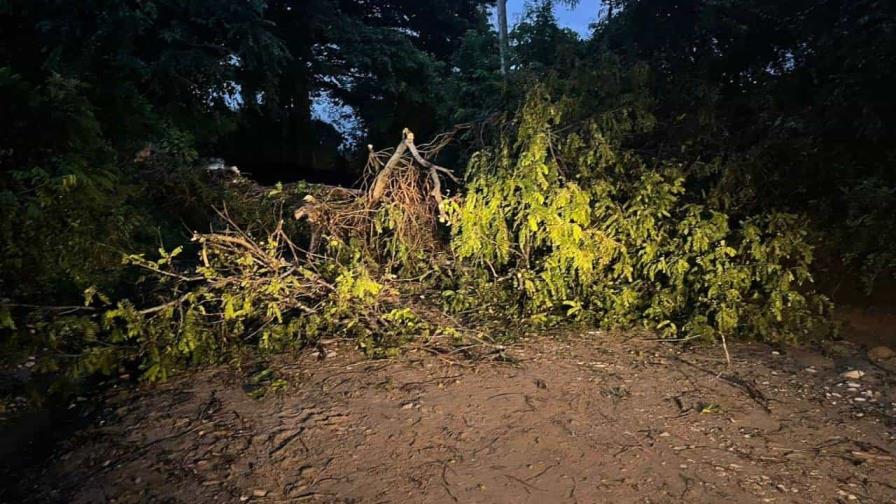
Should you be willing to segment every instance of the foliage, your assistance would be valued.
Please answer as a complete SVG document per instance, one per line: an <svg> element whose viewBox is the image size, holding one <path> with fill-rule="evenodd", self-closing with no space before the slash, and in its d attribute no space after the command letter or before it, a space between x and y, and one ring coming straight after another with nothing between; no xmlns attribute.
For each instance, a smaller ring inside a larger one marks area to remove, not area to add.
<svg viewBox="0 0 896 504"><path fill-rule="evenodd" d="M690 184L698 184L713 195L717 208L738 217L772 210L805 214L824 254L845 259L854 268L838 281L852 282L862 270L865 279L886 280L892 270L890 242L867 238L887 235L893 219L879 219L887 210L886 201L873 195L859 206L854 198L873 183L892 188L895 132L890 95L896 76L894 61L893 3L875 1L833 2L753 0L738 2L695 0L671 3L660 0L625 0L611 2L608 14L589 43L594 53L613 56L626 67L642 65L650 70L649 90L656 103L657 128L637 141L637 147L665 158L679 158L692 166Z"/></svg>
<svg viewBox="0 0 896 504"><path fill-rule="evenodd" d="M563 105L550 101L541 89L528 100L513 124L495 147L476 153L468 168L468 187L463 201L451 209L452 247L460 261L476 269L493 272L491 280L500 283L518 301L501 304L519 309L534 321L549 321L564 317L594 320L608 327L624 327L640 322L673 337L750 337L774 341L791 340L823 328L828 302L810 289L812 252L797 216L778 213L754 216L734 224L728 215L701 204L697 195L687 194L685 177L680 166L645 160L613 143L593 122L580 128L569 128L563 121Z"/></svg>
<svg viewBox="0 0 896 504"><path fill-rule="evenodd" d="M74 303L86 287L97 286L104 290L127 290L126 275L119 262L123 251L144 251L163 234L168 238L180 234L181 219L202 225L187 213L207 212L207 202L188 192L202 174L193 169L197 144L212 141L229 128L225 99L239 70L257 62L256 57L269 64L283 57L283 48L265 32L261 2L236 2L224 9L219 2L82 2L75 8L53 1L0 3L0 27L6 36L0 44L0 113L9 125L0 132L0 221L3 225L0 283L5 298L45 305ZM152 170L133 164L134 153L154 142L169 157ZM174 195L163 191L178 188Z"/></svg>
<svg viewBox="0 0 896 504"><path fill-rule="evenodd" d="M495 50L498 43L494 33L486 30L470 30L465 35L460 46L451 63L456 73L456 78L451 81L448 90L451 107L450 120L454 124L480 120L489 114L501 109L503 85L500 75L500 62Z"/></svg>
<svg viewBox="0 0 896 504"><path fill-rule="evenodd" d="M193 239L170 250L159 248L155 260L147 253L127 253L123 263L132 280L132 289L111 292L96 284L84 289L84 306L45 311L25 311L15 318L7 309L3 317L5 328L19 334L33 333L26 346L43 347L41 371L64 372L76 378L96 373L110 373L138 363L146 380L164 380L172 371L184 365L217 362L239 354L249 344L264 354L312 344L325 335L352 338L371 358L393 355L401 345L433 334L432 326L410 309L398 306L399 292L388 285L398 272L409 274L431 258L439 245L435 230L438 211L436 184L447 170L428 162L449 139L417 147L408 131L398 152L371 153L371 168L375 177L369 192L383 188L377 201L362 191L299 184L266 189L243 178L224 179L189 168L196 156L190 136L173 130L138 154L139 179L154 189L143 194L163 216L177 216L196 227L204 223L222 231L213 233L194 233ZM295 220L283 221L282 211L298 207ZM215 202L222 202L226 211L212 211ZM187 251L195 253L195 261L181 259Z"/></svg>
<svg viewBox="0 0 896 504"><path fill-rule="evenodd" d="M186 364L214 363L239 354L249 342L264 354L314 344L318 339L335 335L355 339L372 358L392 354L397 347L428 332L428 325L410 310L396 307L396 291L374 278L357 253L345 262L327 258L308 263L280 226L259 242L226 219L231 225L225 232L195 235L193 241L198 244L197 262L179 263L183 248L158 250L158 259L148 259L142 254L127 256L124 261L145 271L142 301L120 300L114 302L103 296L95 299L91 290L86 303L97 308L96 315L58 318L39 327L50 336L47 342L54 350L42 364L45 370L61 369L75 376L112 372L132 361L140 364L143 378L153 381L165 379L174 370Z"/></svg>
<svg viewBox="0 0 896 504"><path fill-rule="evenodd" d="M0 155L3 176L0 180L0 212L2 263L0 282L4 295L23 301L38 301L49 304L77 293L93 284L108 286L116 282L114 263L119 263L120 254L137 228L145 223L145 219L126 204L136 189L111 162L113 156L101 136L99 123L89 102L82 94L82 84L53 74L34 91L24 78L8 69L0 69L0 89L17 104L11 112L12 121L27 120L23 104L28 104L29 112L39 117L44 114L54 117L53 134L68 145L68 149L37 156L33 146L20 144L15 137L5 139Z"/></svg>
<svg viewBox="0 0 896 504"><path fill-rule="evenodd" d="M579 69L582 59L578 57L581 50L578 35L570 29L561 29L554 14L554 1L542 1L529 6L523 18L511 34L513 45L513 52L517 73L544 74L549 71L553 70L567 76L574 75Z"/></svg>
<svg viewBox="0 0 896 504"><path fill-rule="evenodd" d="M857 264L866 291L870 293L878 282L885 276L896 277L896 229L893 225L893 217L896 213L896 188L877 178L869 178L861 181L856 186L845 189L844 194L848 209L846 226L841 232L840 242L844 244L844 259L849 264Z"/></svg>

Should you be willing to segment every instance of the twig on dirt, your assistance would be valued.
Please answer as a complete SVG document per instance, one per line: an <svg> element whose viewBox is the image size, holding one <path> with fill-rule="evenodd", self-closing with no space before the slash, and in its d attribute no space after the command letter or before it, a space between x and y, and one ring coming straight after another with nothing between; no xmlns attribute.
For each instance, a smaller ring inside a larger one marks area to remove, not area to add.
<svg viewBox="0 0 896 504"><path fill-rule="evenodd" d="M405 383L400 386L399 389L405 391L416 386L437 382L455 379L463 377L464 375L459 374L457 375L447 376L443 377L439 377L427 380L412 382Z"/></svg>
<svg viewBox="0 0 896 504"><path fill-rule="evenodd" d="M713 372L689 361L677 355L673 355L669 357L692 368L720 379L741 390L747 394L749 398L761 407L766 413L771 413L769 406L769 400L756 385L734 375Z"/></svg>
<svg viewBox="0 0 896 504"><path fill-rule="evenodd" d="M472 363L462 362L458 360L449 359L441 352L434 348L426 346L420 347L425 351L433 355L444 362L448 364L453 366L457 366L469 368L474 368L476 365Z"/></svg>
<svg viewBox="0 0 896 504"><path fill-rule="evenodd" d="M442 470L441 475L442 485L445 490L451 499L455 502L459 502L458 498L451 492L449 483L448 482L446 474L448 469L448 465L443 462L442 465Z"/></svg>
<svg viewBox="0 0 896 504"><path fill-rule="evenodd" d="M669 338L641 338L640 341L649 342L677 343L686 342L701 338L704 336L698 335L693 335L688 337L671 339Z"/></svg>
<svg viewBox="0 0 896 504"><path fill-rule="evenodd" d="M641 445L635 444L631 445L627 445L623 446L620 450L612 454L613 457L616 458L623 454L628 452L635 448L637 448Z"/></svg>
<svg viewBox="0 0 896 504"><path fill-rule="evenodd" d="M524 486L524 490L528 493L526 494L531 494L528 489L529 488L539 491L544 492L545 490L529 483L519 478L509 474L504 474L505 477L512 480L520 483Z"/></svg>
<svg viewBox="0 0 896 504"><path fill-rule="evenodd" d="M521 392L505 392L507 393L502 393L491 396L486 399L489 400L495 399L501 397L516 395L525 395Z"/></svg>
<svg viewBox="0 0 896 504"><path fill-rule="evenodd" d="M331 457L324 463L324 467L320 470L312 481L309 485L309 488L315 486L320 480L321 482L321 477L329 468L334 459Z"/></svg>
<svg viewBox="0 0 896 504"><path fill-rule="evenodd" d="M526 482L527 481L537 480L540 477L545 474L550 470L558 466L560 464L555 464L547 467L539 473L528 478L526 478Z"/></svg>
<svg viewBox="0 0 896 504"><path fill-rule="evenodd" d="M575 477L571 477L572 481L573 484L568 495L569 500L570 499L575 499L575 493L577 489L577 481ZM577 500L574 502L578 502Z"/></svg>
<svg viewBox="0 0 896 504"><path fill-rule="evenodd" d="M294 440L298 438L305 431L304 427L300 427L293 433L289 435L279 443L277 447L270 451L268 455L271 460L279 453L283 450ZM305 447L305 451L307 454L307 447Z"/></svg>
<svg viewBox="0 0 896 504"><path fill-rule="evenodd" d="M726 359L727 365L727 366L730 370L731 367L731 357L728 348L726 338L724 334L721 334L721 338L722 344Z"/></svg>
<svg viewBox="0 0 896 504"><path fill-rule="evenodd" d="M299 502L311 500L316 500L320 497L334 497L337 495L332 493L316 492L306 492L288 500L278 501L276 502Z"/></svg>
<svg viewBox="0 0 896 504"><path fill-rule="evenodd" d="M494 446L497 441L503 436L508 433L507 432L506 430L505 432L498 436L494 438L486 445L474 450L473 454L476 455L485 450L489 449Z"/></svg>

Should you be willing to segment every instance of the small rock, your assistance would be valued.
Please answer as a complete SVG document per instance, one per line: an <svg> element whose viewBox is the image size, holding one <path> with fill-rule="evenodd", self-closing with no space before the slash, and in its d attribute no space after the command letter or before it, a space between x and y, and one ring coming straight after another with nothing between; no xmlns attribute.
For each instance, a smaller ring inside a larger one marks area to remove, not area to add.
<svg viewBox="0 0 896 504"><path fill-rule="evenodd" d="M873 348L868 351L868 359L874 362L892 359L896 354L892 349L886 346L881 345Z"/></svg>
<svg viewBox="0 0 896 504"><path fill-rule="evenodd" d="M268 490L259 489L255 489L253 492L253 496L256 497L264 497L268 494Z"/></svg>
<svg viewBox="0 0 896 504"><path fill-rule="evenodd" d="M846 382L846 386L850 389L860 389L861 387L861 385L859 383L850 381L848 382Z"/></svg>
<svg viewBox="0 0 896 504"><path fill-rule="evenodd" d="M862 378L865 374L862 370L850 370L845 372L841 373L841 377L848 380L857 380Z"/></svg>

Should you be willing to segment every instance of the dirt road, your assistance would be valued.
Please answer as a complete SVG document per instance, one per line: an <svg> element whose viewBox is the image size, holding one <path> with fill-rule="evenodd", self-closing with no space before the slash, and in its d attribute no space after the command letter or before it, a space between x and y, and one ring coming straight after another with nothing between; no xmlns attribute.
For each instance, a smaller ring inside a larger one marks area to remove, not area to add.
<svg viewBox="0 0 896 504"><path fill-rule="evenodd" d="M590 334L530 340L511 350L518 364L455 365L421 351L390 361L367 361L347 346L330 347L335 354L321 360L308 351L267 364L276 380L261 400L250 397L245 384L249 372L221 368L192 373L159 386L110 392L104 414L61 446L45 465L22 476L6 495L33 502L426 502L577 503L762 502L896 502L896 417L893 374L862 359L861 353L839 350L835 359L807 349L776 352L763 344L732 347L733 367L728 370L717 348L683 351L679 346ZM867 374L849 384L839 373L856 367Z"/></svg>

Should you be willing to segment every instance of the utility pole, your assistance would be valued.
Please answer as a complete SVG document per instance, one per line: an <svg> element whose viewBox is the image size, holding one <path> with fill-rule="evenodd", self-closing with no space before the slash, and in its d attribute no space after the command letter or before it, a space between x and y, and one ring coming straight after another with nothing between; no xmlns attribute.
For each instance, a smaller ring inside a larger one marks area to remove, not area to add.
<svg viewBox="0 0 896 504"><path fill-rule="evenodd" d="M501 72L506 81L509 72L509 55L507 11L507 0L497 0L498 30L499 48Z"/></svg>

